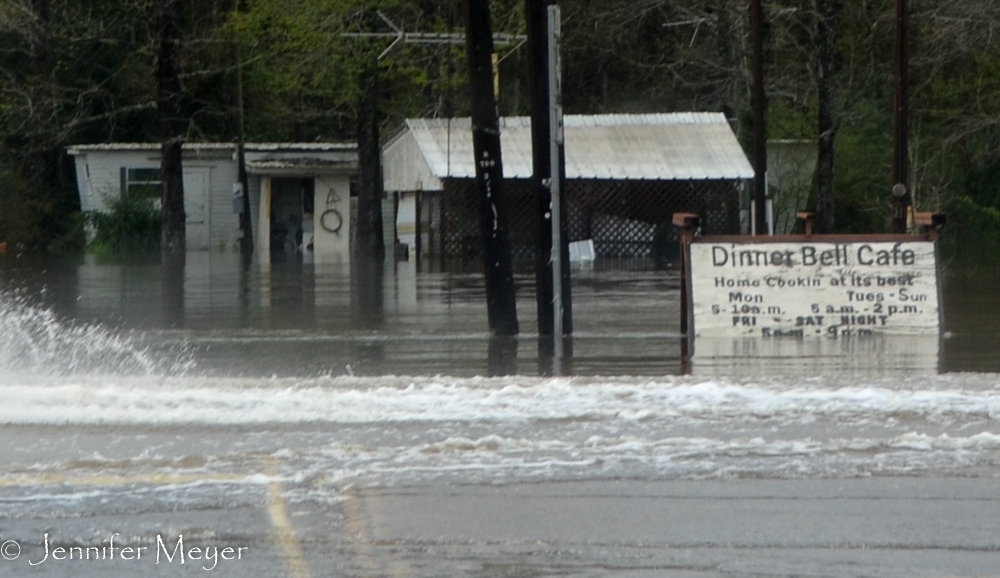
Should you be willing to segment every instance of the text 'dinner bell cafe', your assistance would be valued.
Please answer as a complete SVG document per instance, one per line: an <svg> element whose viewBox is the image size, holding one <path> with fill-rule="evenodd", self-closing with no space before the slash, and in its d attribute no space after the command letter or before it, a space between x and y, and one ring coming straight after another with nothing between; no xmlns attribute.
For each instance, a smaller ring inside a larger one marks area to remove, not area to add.
<svg viewBox="0 0 1000 578"><path fill-rule="evenodd" d="M762 236L698 236L698 215L677 213L673 223L682 229L682 285L681 332L694 339L695 352L700 341L723 338L761 341L860 338L871 336L938 336L942 326L941 292L937 245L938 231L944 216L918 212L915 221L920 228L915 234L835 235L812 235L810 225L804 235Z"/></svg>

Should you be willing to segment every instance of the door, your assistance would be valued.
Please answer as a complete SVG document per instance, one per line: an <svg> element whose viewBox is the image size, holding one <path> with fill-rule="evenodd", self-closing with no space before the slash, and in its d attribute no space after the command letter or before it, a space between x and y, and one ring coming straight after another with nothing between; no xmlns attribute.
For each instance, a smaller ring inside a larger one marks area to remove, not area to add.
<svg viewBox="0 0 1000 578"><path fill-rule="evenodd" d="M184 205L186 217L186 245L189 250L207 250L210 246L210 206L209 202L211 179L211 169L207 167L199 167L189 168L185 167L183 179L184 193Z"/></svg>

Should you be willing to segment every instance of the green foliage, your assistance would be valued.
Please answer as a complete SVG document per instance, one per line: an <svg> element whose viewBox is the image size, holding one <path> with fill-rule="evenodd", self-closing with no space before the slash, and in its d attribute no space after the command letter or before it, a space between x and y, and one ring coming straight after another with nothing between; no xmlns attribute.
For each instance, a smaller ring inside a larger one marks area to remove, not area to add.
<svg viewBox="0 0 1000 578"><path fill-rule="evenodd" d="M183 43L184 113L190 140L232 141L238 132L238 74L241 70L247 140L345 140L355 138L362 71L377 62L383 134L392 134L408 116L468 115L466 62L463 45L399 43L379 59L395 38L358 35L394 32L375 9L407 32L462 33L462 2L429 0L187 0ZM42 3L18 1L0 10L0 167L0 241L33 248L71 247L79 236L75 183L64 150L68 144L157 140L155 61L157 0L50 0L48 16L31 12ZM744 0L562 0L564 102L567 113L652 112L687 110L725 111L732 119L742 142L749 143L749 24ZM1000 45L994 38L1000 3L980 0L916 1L912 2L911 147L914 189L921 209L954 211L955 219L988 236L993 212L1000 207ZM835 23L836 227L840 232L875 232L887 230L891 181L894 5L886 0L841 1ZM772 0L766 3L767 43L768 138L816 140L816 3L799 0ZM525 46L499 45L502 114L526 114L528 78ZM141 213L150 207L120 207L119 224L104 223L101 246L119 247L117 239L145 239L122 246L151 245L159 219ZM492 0L494 31L524 34L524 0ZM955 223L944 238L970 239Z"/></svg>
<svg viewBox="0 0 1000 578"><path fill-rule="evenodd" d="M359 81L365 69L375 65L380 69L383 88L378 95L390 131L405 116L425 113L428 100L423 93L442 74L442 60L450 57L451 49L446 45L399 44L383 58L378 57L393 42L393 38L366 38L357 34L393 32L388 24L375 14L369 3L358 0L327 0L315 1L259 0L250 4L248 11L233 14L228 24L232 37L240 44L244 62L244 85L246 94L248 138L266 140L333 140L354 138L355 112L363 91ZM378 10L407 31L429 32L442 26L441 17L423 14L412 2L397 0L379 3Z"/></svg>
<svg viewBox="0 0 1000 578"><path fill-rule="evenodd" d="M159 250L161 239L161 213L152 200L138 196L126 196L111 201L109 213L92 212L86 213L86 221L96 229L96 234L88 249L100 254L138 253Z"/></svg>
<svg viewBox="0 0 1000 578"><path fill-rule="evenodd" d="M871 100L855 104L851 114L856 120L840 128L835 145L836 154L835 187L837 195L835 206L835 220L837 231L847 233L873 233L888 232L890 220L890 183L892 152L891 109L888 103Z"/></svg>
<svg viewBox="0 0 1000 578"><path fill-rule="evenodd" d="M82 247L83 234L82 224L73 215L73 210L64 203L45 195L32 191L29 183L10 170L0 170L0 242L23 251L35 251L66 252L76 250Z"/></svg>
<svg viewBox="0 0 1000 578"><path fill-rule="evenodd" d="M37 235L34 215L37 209L25 193L26 185L12 171L0 171L0 243L6 242L10 245L23 245L31 242Z"/></svg>
<svg viewBox="0 0 1000 578"><path fill-rule="evenodd" d="M943 238L943 253L947 259L962 264L991 265L1000 265L1000 208L980 205L967 196L958 196L948 206L948 223Z"/></svg>

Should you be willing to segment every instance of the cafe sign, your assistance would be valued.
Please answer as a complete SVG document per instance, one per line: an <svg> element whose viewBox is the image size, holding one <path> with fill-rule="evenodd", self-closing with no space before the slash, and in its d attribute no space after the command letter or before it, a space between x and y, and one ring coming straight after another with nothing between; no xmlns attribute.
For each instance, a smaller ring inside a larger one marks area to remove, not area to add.
<svg viewBox="0 0 1000 578"><path fill-rule="evenodd" d="M726 337L830 337L883 334L937 334L941 324L939 283L935 240L914 236L885 235L881 236L815 236L790 238L774 237L704 237L688 244L688 307L694 335Z"/></svg>

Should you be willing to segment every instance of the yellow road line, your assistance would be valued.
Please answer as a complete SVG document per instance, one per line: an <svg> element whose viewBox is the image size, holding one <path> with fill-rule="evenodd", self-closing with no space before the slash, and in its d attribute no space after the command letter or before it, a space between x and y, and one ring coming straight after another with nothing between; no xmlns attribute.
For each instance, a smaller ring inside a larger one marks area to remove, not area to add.
<svg viewBox="0 0 1000 578"><path fill-rule="evenodd" d="M287 505L283 495L283 485L279 482L270 482L268 486L268 509L275 533L275 537L280 547L291 578L312 578L303 553L295 537L295 531L287 514ZM274 460L270 459L267 464L268 476L277 477L277 466Z"/></svg>
<svg viewBox="0 0 1000 578"><path fill-rule="evenodd" d="M356 555L363 560L369 575L385 576L390 575L401 578L410 574L404 565L380 556L375 546L375 534L373 524L370 518L370 512L367 506L367 498L358 480L357 484L345 492L346 499L343 503L343 508L345 519L345 524L354 544Z"/></svg>
<svg viewBox="0 0 1000 578"><path fill-rule="evenodd" d="M378 556L372 543L370 526L367 522L365 509L359 495L360 491L354 487L345 492L345 500L343 504L344 520L348 536L353 545L356 557L363 566L367 575L383 574L377 564Z"/></svg>
<svg viewBox="0 0 1000 578"><path fill-rule="evenodd" d="M64 485L75 486L115 486L141 484L164 485L203 482L233 482L248 479L248 474L156 474L127 476L121 475L77 476L68 476L64 474L48 474L37 476L23 476L0 478L0 488ZM276 539L289 572L290 578L311 578L311 574L287 513L287 504L283 496L284 488L280 482L271 482L267 485L268 509ZM267 462L267 475L272 478L276 478L278 473L276 461L272 459Z"/></svg>
<svg viewBox="0 0 1000 578"><path fill-rule="evenodd" d="M86 487L131 485L140 484L162 485L207 482L236 482L250 477L246 474L156 474L127 476L121 475L77 476L68 476L64 474L48 474L37 476L23 476L0 478L0 488L65 485ZM291 578L312 578L302 551L295 537L294 529L287 514L287 505L283 495L283 485L279 482L272 482L267 485L268 499L268 510L276 538ZM268 477L277 477L277 466L273 459L268 461L267 468Z"/></svg>

